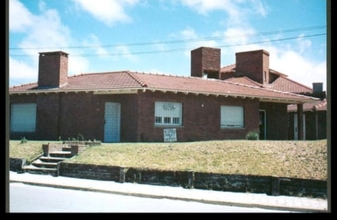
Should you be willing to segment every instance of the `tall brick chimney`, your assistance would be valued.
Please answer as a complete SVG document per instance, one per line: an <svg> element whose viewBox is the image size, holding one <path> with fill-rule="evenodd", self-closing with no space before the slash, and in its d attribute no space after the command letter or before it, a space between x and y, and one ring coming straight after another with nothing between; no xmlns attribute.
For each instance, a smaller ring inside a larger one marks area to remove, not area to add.
<svg viewBox="0 0 337 220"><path fill-rule="evenodd" d="M235 76L245 76L255 81L265 85L269 84L269 52L268 52L264 50L258 50L254 51L240 52L236 53L236 67Z"/></svg>
<svg viewBox="0 0 337 220"><path fill-rule="evenodd" d="M214 78L219 79L221 60L220 62L221 56L221 50L217 48L204 47L200 47L191 51L191 76L198 77L203 77L207 74L207 78Z"/></svg>
<svg viewBox="0 0 337 220"><path fill-rule="evenodd" d="M38 87L41 88L58 88L63 86L67 84L68 78L68 54L64 52L60 51L55 51L57 52L43 52L39 53L39 58L38 81Z"/></svg>

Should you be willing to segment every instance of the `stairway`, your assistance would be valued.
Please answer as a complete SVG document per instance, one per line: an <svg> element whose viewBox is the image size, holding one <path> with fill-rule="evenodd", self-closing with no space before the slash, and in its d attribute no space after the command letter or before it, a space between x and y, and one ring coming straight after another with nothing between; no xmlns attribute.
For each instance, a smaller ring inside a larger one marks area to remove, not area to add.
<svg viewBox="0 0 337 220"><path fill-rule="evenodd" d="M50 152L47 156L42 155L37 158L33 161L32 161L30 165L26 165L22 167L22 171L25 172L35 174L49 174L54 176L58 176L58 172L57 167L59 162L66 160L72 157L73 156L71 153L71 148L69 147L63 147L61 151L54 151Z"/></svg>

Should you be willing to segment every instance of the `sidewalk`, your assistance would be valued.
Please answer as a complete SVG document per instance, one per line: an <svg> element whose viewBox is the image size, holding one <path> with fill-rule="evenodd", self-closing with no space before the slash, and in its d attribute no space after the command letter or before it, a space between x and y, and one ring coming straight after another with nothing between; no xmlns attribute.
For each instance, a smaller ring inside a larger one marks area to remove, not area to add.
<svg viewBox="0 0 337 220"><path fill-rule="evenodd" d="M328 212L328 201L323 199L286 196L269 196L265 194L241 193L216 191L193 189L186 189L179 187L161 186L127 183L119 183L111 181L105 181L64 177L60 176L56 177L49 175L22 173L18 173L10 171L9 178L10 182L19 182L29 184L62 188L86 190L109 193L155 198L177 199L182 200L236 206L261 208L277 210L303 212L315 213L318 212Z"/></svg>

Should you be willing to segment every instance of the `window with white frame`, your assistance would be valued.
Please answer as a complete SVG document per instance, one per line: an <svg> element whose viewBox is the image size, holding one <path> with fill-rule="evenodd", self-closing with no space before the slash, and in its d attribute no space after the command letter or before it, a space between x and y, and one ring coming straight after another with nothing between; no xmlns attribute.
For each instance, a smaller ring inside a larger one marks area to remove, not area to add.
<svg viewBox="0 0 337 220"><path fill-rule="evenodd" d="M227 106L223 105L222 107L221 105L221 127L224 128L243 128L244 126L244 108L241 106Z"/></svg>
<svg viewBox="0 0 337 220"><path fill-rule="evenodd" d="M11 107L10 129L13 132L34 132L36 128L36 104L34 103L21 103L19 104L12 104Z"/></svg>
<svg viewBox="0 0 337 220"><path fill-rule="evenodd" d="M155 124L158 125L182 125L182 104L177 102L155 102Z"/></svg>

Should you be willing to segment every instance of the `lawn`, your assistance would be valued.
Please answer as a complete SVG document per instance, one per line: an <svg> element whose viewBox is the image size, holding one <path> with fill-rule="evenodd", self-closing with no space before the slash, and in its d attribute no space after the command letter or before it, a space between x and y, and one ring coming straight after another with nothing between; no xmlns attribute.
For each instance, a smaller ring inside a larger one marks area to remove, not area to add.
<svg viewBox="0 0 337 220"><path fill-rule="evenodd" d="M327 179L327 140L307 141L286 141L222 140L219 141L183 142L169 143L116 143L112 144L102 143L102 145L89 147L80 154L70 159L69 162L78 163L144 168L164 170L193 170L197 172L206 172L230 174L259 175L288 177L325 180ZM10 157L31 159L42 153L42 145L51 141L29 141L26 143L20 143L20 141L10 141Z"/></svg>

